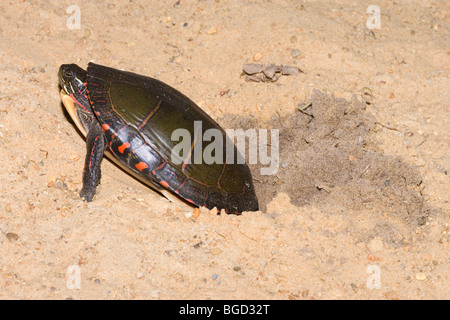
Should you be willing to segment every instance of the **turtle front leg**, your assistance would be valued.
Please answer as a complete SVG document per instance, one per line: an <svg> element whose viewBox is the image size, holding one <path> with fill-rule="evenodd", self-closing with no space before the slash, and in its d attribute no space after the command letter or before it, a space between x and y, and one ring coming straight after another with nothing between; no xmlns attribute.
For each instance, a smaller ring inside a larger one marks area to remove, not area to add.
<svg viewBox="0 0 450 320"><path fill-rule="evenodd" d="M95 194L96 188L100 181L101 175L101 170L100 166L104 151L105 146L103 134L102 129L100 125L97 121L93 121L89 127L86 139L87 153L85 161L84 169L83 174L83 187L79 195L87 201L92 201Z"/></svg>

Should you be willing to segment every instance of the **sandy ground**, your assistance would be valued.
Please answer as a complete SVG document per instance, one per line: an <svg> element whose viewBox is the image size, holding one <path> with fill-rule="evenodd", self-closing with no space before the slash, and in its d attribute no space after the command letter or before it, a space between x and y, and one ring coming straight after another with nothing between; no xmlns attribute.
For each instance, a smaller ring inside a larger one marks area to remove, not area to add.
<svg viewBox="0 0 450 320"><path fill-rule="evenodd" d="M449 160L450 42L448 25L450 5L448 1L224 1L51 1L3 0L0 5L0 179L0 299L406 299L450 299L448 242L449 222ZM158 78L185 93L214 118L232 127L234 120L246 117L280 130L282 165L277 176L254 180L263 211L245 212L241 216L213 215L203 211L197 219L191 216L192 208L179 206L154 193L106 160L102 162L103 177L95 201L86 204L78 198L86 145L63 111L59 95L57 71L62 63L76 63L85 68L90 61ZM346 123L346 128L366 128L362 133L369 143L360 143L341 161L319 162L330 157L329 148L345 145L343 131L327 140L318 125L328 120L326 101L340 105L363 105L350 121L335 119L335 124ZM246 82L241 73L243 64L255 62L299 66L306 73L282 78L274 83ZM299 117L297 108L314 96L314 90L324 93L321 105L313 99L314 122ZM381 29L371 32L366 26L366 9L371 3L380 7ZM74 3L81 9L81 29L68 29L66 9ZM298 138L292 129L298 124L304 142L297 150L285 151ZM289 180L310 172L320 172L322 181ZM324 153L312 153L311 143ZM328 168L335 181L326 181ZM383 166L393 177L383 175Z"/></svg>

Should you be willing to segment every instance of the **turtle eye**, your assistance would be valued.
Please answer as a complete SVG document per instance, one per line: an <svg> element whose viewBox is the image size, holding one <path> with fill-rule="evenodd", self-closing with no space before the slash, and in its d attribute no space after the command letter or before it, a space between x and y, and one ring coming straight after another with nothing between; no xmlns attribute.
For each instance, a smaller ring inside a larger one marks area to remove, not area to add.
<svg viewBox="0 0 450 320"><path fill-rule="evenodd" d="M69 69L66 69L64 72L64 76L67 78L73 78L74 76L73 71Z"/></svg>

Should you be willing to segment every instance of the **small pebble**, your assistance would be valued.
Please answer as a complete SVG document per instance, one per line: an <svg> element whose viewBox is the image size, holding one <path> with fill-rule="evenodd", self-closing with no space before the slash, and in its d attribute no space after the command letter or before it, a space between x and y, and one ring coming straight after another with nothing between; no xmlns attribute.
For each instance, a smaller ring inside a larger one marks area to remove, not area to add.
<svg viewBox="0 0 450 320"><path fill-rule="evenodd" d="M427 278L426 274L421 272L419 274L418 272L415 276L416 279L420 281L425 281Z"/></svg>
<svg viewBox="0 0 450 320"><path fill-rule="evenodd" d="M54 182L54 183L53 187L57 189L64 190L66 190L68 187L66 183L58 179Z"/></svg>
<svg viewBox="0 0 450 320"><path fill-rule="evenodd" d="M6 237L10 242L14 242L18 240L19 236L17 234L8 232L7 234L6 232Z"/></svg>
<svg viewBox="0 0 450 320"><path fill-rule="evenodd" d="M291 49L291 54L292 58L296 58L300 56L301 52L300 50L296 49Z"/></svg>
<svg viewBox="0 0 450 320"><path fill-rule="evenodd" d="M219 277L218 276L217 274L213 274L212 277L213 280L215 280Z"/></svg>
<svg viewBox="0 0 450 320"><path fill-rule="evenodd" d="M381 261L381 258L378 257L374 255L370 254L368 254L367 259L373 262L376 261Z"/></svg>
<svg viewBox="0 0 450 320"><path fill-rule="evenodd" d="M201 241L197 243L193 246L195 249L197 249L204 243Z"/></svg>
<svg viewBox="0 0 450 320"><path fill-rule="evenodd" d="M364 138L360 136L359 136L357 141L357 145L359 146L363 146L364 144Z"/></svg>
<svg viewBox="0 0 450 320"><path fill-rule="evenodd" d="M187 218L191 218L192 216L192 212L190 211L186 211L185 214L186 219Z"/></svg>
<svg viewBox="0 0 450 320"><path fill-rule="evenodd" d="M262 53L258 52L256 53L255 53L253 57L253 61L256 62L260 61L263 57Z"/></svg>
<svg viewBox="0 0 450 320"><path fill-rule="evenodd" d="M211 35L216 34L218 31L217 27L215 27L208 29L206 32L206 34Z"/></svg>
<svg viewBox="0 0 450 320"><path fill-rule="evenodd" d="M196 218L200 216L200 209L198 208L194 208L193 212L192 217Z"/></svg>
<svg viewBox="0 0 450 320"><path fill-rule="evenodd" d="M77 154L73 154L68 158L71 158L69 159L73 161L77 161L79 160L81 156Z"/></svg>

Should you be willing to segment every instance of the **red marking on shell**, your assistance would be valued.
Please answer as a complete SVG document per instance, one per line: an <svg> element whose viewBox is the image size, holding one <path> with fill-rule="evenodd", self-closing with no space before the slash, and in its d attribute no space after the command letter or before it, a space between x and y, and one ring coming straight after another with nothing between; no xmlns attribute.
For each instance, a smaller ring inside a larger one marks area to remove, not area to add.
<svg viewBox="0 0 450 320"><path fill-rule="evenodd" d="M131 146L130 145L128 142L126 142L124 143L120 146L119 145L118 150L120 153L124 153L125 149L126 149Z"/></svg>
<svg viewBox="0 0 450 320"><path fill-rule="evenodd" d="M105 131L109 130L110 126L107 124L103 124L102 127L104 132L107 132Z"/></svg>
<svg viewBox="0 0 450 320"><path fill-rule="evenodd" d="M140 171L144 170L144 169L148 168L148 165L144 162L140 162L134 166Z"/></svg>
<svg viewBox="0 0 450 320"><path fill-rule="evenodd" d="M160 166L156 168L156 170L160 170L166 163L166 159Z"/></svg>
<svg viewBox="0 0 450 320"><path fill-rule="evenodd" d="M160 181L160 183L163 187L168 188L169 186L167 182L165 181Z"/></svg>

